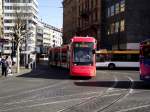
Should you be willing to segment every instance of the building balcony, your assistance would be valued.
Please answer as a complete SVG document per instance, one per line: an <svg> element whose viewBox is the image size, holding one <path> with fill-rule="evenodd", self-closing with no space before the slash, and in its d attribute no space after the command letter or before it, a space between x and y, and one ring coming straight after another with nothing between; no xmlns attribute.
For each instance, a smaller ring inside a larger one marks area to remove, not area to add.
<svg viewBox="0 0 150 112"><path fill-rule="evenodd" d="M9 34L14 32L11 30L4 30L4 33L8 33Z"/></svg>
<svg viewBox="0 0 150 112"><path fill-rule="evenodd" d="M41 37L37 36L37 40L43 40L43 37Z"/></svg>
<svg viewBox="0 0 150 112"><path fill-rule="evenodd" d="M15 23L4 23L5 28L7 26L11 27L15 26Z"/></svg>
<svg viewBox="0 0 150 112"><path fill-rule="evenodd" d="M43 42L38 42L35 44L39 46L43 45Z"/></svg>
<svg viewBox="0 0 150 112"><path fill-rule="evenodd" d="M6 54L11 54L12 52L12 50L3 50L3 53Z"/></svg>
<svg viewBox="0 0 150 112"><path fill-rule="evenodd" d="M33 4L29 5L34 8L38 13L39 11L39 9Z"/></svg>

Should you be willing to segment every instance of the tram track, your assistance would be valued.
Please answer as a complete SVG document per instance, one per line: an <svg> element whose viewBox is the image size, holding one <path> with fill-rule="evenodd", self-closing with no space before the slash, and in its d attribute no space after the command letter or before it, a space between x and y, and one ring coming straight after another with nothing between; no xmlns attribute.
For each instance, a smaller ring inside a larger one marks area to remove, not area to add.
<svg viewBox="0 0 150 112"><path fill-rule="evenodd" d="M67 86L65 86L61 88L54 88L56 89L55 91L51 91L53 94L53 96L49 96L45 97L46 96L41 97L36 95L32 98L28 97L30 98L26 99L28 98L21 100L18 101L18 100L11 102L5 103L2 105L8 105L22 103L36 101L46 100L46 99L63 97L74 96L79 95L77 96L82 95L80 96L84 95L93 94L98 94L99 91L97 90L91 92L89 88L89 91L87 88L83 89L82 87L76 86L73 87L72 83L73 82L69 80L69 82L71 82L68 86L68 84L67 82ZM29 93L33 93L34 91L34 93L43 90L41 91L45 91L45 93L47 93L46 91L49 91L44 89L49 89L50 87L54 87L63 83L57 83L57 85L45 86L41 88L35 89L30 90L19 93L14 95L1 97L1 99L5 99L5 101L8 97L10 99L11 97L15 97L20 95L24 95ZM73 92L67 94L66 93L67 89L68 90ZM62 92L58 90L61 90L65 92L65 93L63 93L62 95L58 95L61 93ZM86 81L84 80L78 80L81 82ZM76 92L78 91L77 90L81 92L77 93ZM57 95L55 96L56 93ZM76 81L75 79L74 81ZM57 94L58 92L59 94ZM69 87L71 88L68 88Z"/></svg>
<svg viewBox="0 0 150 112"><path fill-rule="evenodd" d="M3 101L3 105L2 103L3 106L8 105L22 103L35 101L39 101L49 99L51 98L64 97L78 95L89 94L93 93L97 93L99 91L87 92L88 91L86 87L86 89L82 89L82 86L81 88L76 86L74 87L76 88L72 88L73 85L72 84L72 80L68 80L66 81L62 81L58 83L54 82L56 83L49 85L51 86L45 86L35 89L33 89L25 91L15 94L4 96L0 97L0 101L4 100L4 101L8 101L5 104ZM56 90L50 92L54 95L52 97L51 94L49 98L49 96L44 96L42 97L35 94L35 93L39 92L38 93L41 91L45 93L49 92L48 91L48 89L52 89L53 88ZM61 90L65 91L67 90L72 91L72 94L70 93L66 94L68 95L63 95L64 93L62 95L58 95L62 92L58 91ZM11 97L13 100L16 97L21 97L19 96L24 97L21 99L16 99L14 102L14 100L12 102L8 102L9 101L7 100L11 100ZM59 86L59 85L63 85L61 84L67 84L67 86L63 86L62 88L58 87L60 88L55 88ZM30 95L34 94L34 97L30 97L30 96L26 98L27 97L23 98L25 97L23 96L28 96L28 94L32 94ZM76 90L80 91L80 93L76 93ZM68 86L68 82L71 82L69 85ZM78 80L81 81L86 81L84 80ZM70 88L70 89L68 88L69 86ZM75 93L73 93L74 90ZM79 90L81 89L82 91ZM76 81L75 79L74 81ZM58 92L59 94L57 94ZM55 95L56 93L56 97Z"/></svg>
<svg viewBox="0 0 150 112"><path fill-rule="evenodd" d="M87 100L84 100L84 101L70 107L57 111L58 112L76 112L80 110L80 111L87 112L92 112L93 110L88 109L86 108L90 108L90 107L94 109L94 111L95 112L106 112L104 111L108 109L112 106L118 102L122 102L120 101L124 99L133 92L134 81L129 77L127 77L130 83L130 84L126 91L124 92L123 90L123 93L116 93L112 94L108 92L114 89L111 88L117 88L118 84L118 80L116 76L114 76L115 78L114 84L112 85L113 86L103 91L103 93L97 96L91 98ZM105 99L108 99L107 98L112 100L110 101L106 101L106 103L107 104L102 104L103 106L101 108L95 109L96 108L100 106L101 106L100 103L105 102ZM95 105L95 108L94 107Z"/></svg>
<svg viewBox="0 0 150 112"><path fill-rule="evenodd" d="M127 96L133 92L133 89L132 89L134 85L134 82L131 77L126 77L129 79L130 83L130 87L128 91L124 94L121 95L116 99L104 107L103 107L100 109L93 112L106 112L108 108L110 111L111 108L110 107L119 102L122 102L120 101L124 99L128 97Z"/></svg>
<svg viewBox="0 0 150 112"><path fill-rule="evenodd" d="M7 95L3 96L0 97L0 101L4 100L5 102L8 98L9 99L13 98L18 97L26 95L25 96L27 95L27 97L29 93L30 94L38 92L39 94L39 91L43 91L42 92L47 90L47 92L49 88L50 89L54 88L55 90L60 89L62 90L63 89L67 88L69 85L71 88L68 90L72 89L72 85L73 84L69 84L68 86L68 83L69 82L73 83L72 82L72 80L67 80L63 81L56 81L58 82L55 81L51 84L47 86L39 87L41 88L30 89L25 91L19 92L16 94ZM31 98L31 97L27 99L26 97L25 99L18 101L19 100L15 101L6 103L7 104L11 104L16 102L29 101L27 100L31 101L29 100L35 100ZM56 88L61 85L61 86L64 84L67 84L67 85L67 86L65 86L61 87L62 88L58 87L60 88ZM33 98L34 98L37 96L35 95ZM82 81L86 81L84 80L79 80ZM74 81L76 81L75 79ZM3 104L5 104L4 102Z"/></svg>
<svg viewBox="0 0 150 112"><path fill-rule="evenodd" d="M20 92L16 94L9 95L3 96L0 97L0 101L3 101L1 100L6 101L8 100L6 99L16 98L20 97L21 95L21 97L26 96L28 97L28 94L34 94L34 93L43 91L47 89L51 89L63 84L68 83L68 81L60 81L62 82L59 81L57 82L55 82L47 86L44 86L39 88L26 90L27 91ZM17 101L12 101L15 102Z"/></svg>
<svg viewBox="0 0 150 112"><path fill-rule="evenodd" d="M90 102L92 101L90 100L94 100L98 98L99 97L100 97L104 96L105 97L104 95L110 91L111 89L112 91L112 87L113 88L117 85L118 81L117 77L115 76L113 76L114 80L114 82L112 86L106 89L99 94L99 95L91 97L91 98L83 101L75 105L71 106L67 108L62 109L56 112L70 112L72 109L73 108L80 106L81 106Z"/></svg>

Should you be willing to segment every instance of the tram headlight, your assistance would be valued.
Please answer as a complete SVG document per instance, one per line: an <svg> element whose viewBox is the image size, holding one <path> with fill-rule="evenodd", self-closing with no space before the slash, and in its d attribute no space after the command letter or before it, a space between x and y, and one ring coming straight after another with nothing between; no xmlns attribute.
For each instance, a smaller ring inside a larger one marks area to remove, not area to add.
<svg viewBox="0 0 150 112"><path fill-rule="evenodd" d="M94 70L91 70L90 74L95 74Z"/></svg>

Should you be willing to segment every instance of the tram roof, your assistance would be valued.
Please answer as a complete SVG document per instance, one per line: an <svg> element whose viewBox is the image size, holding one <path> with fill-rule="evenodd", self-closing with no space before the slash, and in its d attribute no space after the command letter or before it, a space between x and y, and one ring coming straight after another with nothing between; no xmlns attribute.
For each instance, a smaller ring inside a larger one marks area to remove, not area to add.
<svg viewBox="0 0 150 112"><path fill-rule="evenodd" d="M76 36L72 38L71 41L74 42L95 42L97 40L93 37L79 37L81 36L78 37Z"/></svg>
<svg viewBox="0 0 150 112"><path fill-rule="evenodd" d="M50 51L59 52L59 51L66 52L69 48L69 44L67 44L60 47L57 47L49 48L49 53Z"/></svg>

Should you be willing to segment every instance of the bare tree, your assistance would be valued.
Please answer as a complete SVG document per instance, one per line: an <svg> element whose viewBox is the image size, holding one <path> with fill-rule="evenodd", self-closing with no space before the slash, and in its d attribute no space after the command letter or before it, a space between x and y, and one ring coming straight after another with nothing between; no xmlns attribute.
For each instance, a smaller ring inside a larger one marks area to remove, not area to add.
<svg viewBox="0 0 150 112"><path fill-rule="evenodd" d="M15 15L16 19L15 20L15 24L13 28L13 37L12 41L15 43L15 47L17 52L16 51L17 56L16 54L17 58L17 73L21 72L20 71L20 51L21 43L24 43L28 37L26 36L30 34L30 30L31 29L27 28L27 22L28 14L26 13L21 12L23 11L15 11Z"/></svg>

